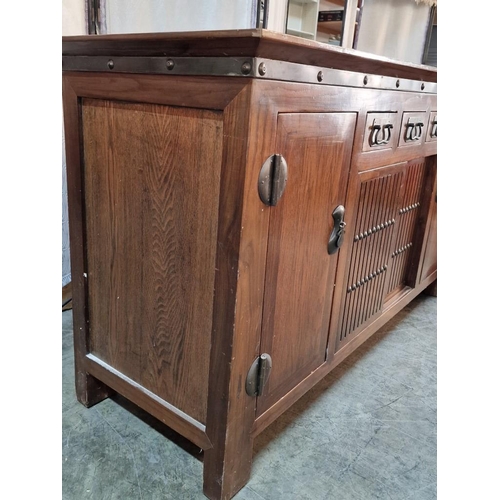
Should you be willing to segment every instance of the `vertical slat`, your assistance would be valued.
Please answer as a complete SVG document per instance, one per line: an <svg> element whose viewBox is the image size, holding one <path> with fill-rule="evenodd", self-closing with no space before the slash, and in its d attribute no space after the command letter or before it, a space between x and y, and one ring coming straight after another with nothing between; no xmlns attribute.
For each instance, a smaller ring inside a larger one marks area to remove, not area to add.
<svg viewBox="0 0 500 500"><path fill-rule="evenodd" d="M355 273L353 277L355 282L360 284L359 288L356 289L354 299L352 305L352 309L350 313L349 332L355 330L356 326L355 322L356 320L356 315L361 293L360 271L362 268L364 258L367 239L365 238L360 240L361 245L360 248L360 254L355 267ZM365 204L364 214L360 230L364 234L370 215L370 211L372 202L374 187L371 181L368 186L368 191Z"/></svg>
<svg viewBox="0 0 500 500"><path fill-rule="evenodd" d="M374 235L374 246L373 256L370 265L369 273L372 273L381 266L382 250L381 244L384 233L388 228L383 228ZM377 225L381 225L384 223L387 210L386 196L389 177L385 176L381 181L380 194L379 210L376 223ZM364 320L365 320L372 316L374 312L373 306L376 294L376 286L380 280L375 276L369 283L369 292L368 297L369 299L365 311Z"/></svg>
<svg viewBox="0 0 500 500"><path fill-rule="evenodd" d="M394 175L385 178L384 187L384 204L386 208L383 213L382 222L383 223L389 220L390 210L390 198L393 182ZM390 224L389 226L384 229L380 243L379 258L376 263L374 270L384 269L383 268L387 261L385 243L392 227ZM380 295L386 275L385 272L381 272L377 277L376 287L374 294L375 295L372 306L371 305L370 315L372 315L379 310L379 303L378 296Z"/></svg>
<svg viewBox="0 0 500 500"><path fill-rule="evenodd" d="M373 193L369 209L369 216L364 230L368 232L372 229L376 222L377 212L377 206L379 199L379 191L380 193L379 184L379 178L375 178L370 182L373 186ZM360 279L364 279L370 272L369 268L373 246L374 237L373 233L368 235L365 241L365 245L363 259L363 267L362 267ZM360 300L358 308L356 312L356 322L354 330L360 326L363 322L363 318L366 300L366 296L368 291L368 284L365 282L362 286L362 294L360 294Z"/></svg>
<svg viewBox="0 0 500 500"><path fill-rule="evenodd" d="M391 202L391 211L392 215L391 220L395 221L391 228L387 243L388 265L387 274L381 296L381 302L380 306L381 308L385 298L391 289L392 273L393 273L394 261L390 256L394 250L397 240L397 234L400 221L398 215L399 204L402 197L402 192L405 175L405 171L398 173L395 177L393 189L393 194Z"/></svg>
<svg viewBox="0 0 500 500"><path fill-rule="evenodd" d="M369 230L372 230L376 226L379 217L380 209L381 179L379 177L373 181L375 186L375 194L374 201L372 205L371 215L371 219L369 223ZM368 238L366 253L365 265L363 271L363 277L367 278L371 272L371 269L373 261L377 233L372 233ZM371 280L365 282L364 287L362 301L358 317L357 326L363 323L366 319L367 305L369 293L371 286Z"/></svg>
<svg viewBox="0 0 500 500"><path fill-rule="evenodd" d="M369 184L366 183L362 184L360 198L361 202L358 209L358 222L356 230L357 235L361 234L363 227L365 215L367 207L365 202L368 192ZM356 271L359 258L362 251L362 244L363 240L359 239L356 244L356 251L353 259L352 260L349 278L349 285L354 285L356 281ZM353 305L357 296L358 289L353 289L350 295L346 310L346 315L344 327L344 339L350 331L350 324Z"/></svg>
<svg viewBox="0 0 500 500"><path fill-rule="evenodd" d="M395 199L397 196L397 186L399 185L400 173L391 176L388 191L388 196L387 203L388 207L387 214L387 221L391 223L387 227L382 246L381 254L383 258L382 263L384 266L389 264L390 257L389 253L390 249L390 242L391 242L394 229L394 225L392 221L394 218L394 209ZM387 271L385 271L382 279L379 280L377 292L377 301L375 307L377 311L382 307L385 284L389 277Z"/></svg>
<svg viewBox="0 0 500 500"><path fill-rule="evenodd" d="M347 296L344 306L340 340L341 340L347 336L349 319L349 313L355 290L352 290ZM354 244L349 270L347 287L351 286L353 283L353 276L355 265L360 249L360 242L358 239ZM363 213L365 206L360 201L356 217L356 222L355 235L359 234L362 221ZM363 183L360 188L360 192L359 199L364 200L366 193L367 185Z"/></svg>

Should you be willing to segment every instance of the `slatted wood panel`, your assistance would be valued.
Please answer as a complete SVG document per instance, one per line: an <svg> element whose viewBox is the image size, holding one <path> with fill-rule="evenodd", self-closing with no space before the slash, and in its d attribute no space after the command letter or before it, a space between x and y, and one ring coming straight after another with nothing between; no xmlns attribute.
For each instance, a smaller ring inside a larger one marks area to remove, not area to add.
<svg viewBox="0 0 500 500"><path fill-rule="evenodd" d="M211 333L222 143L222 120L219 112L154 105L84 99L82 106L85 206L86 215L89 336L91 353L131 379L202 423L206 420Z"/></svg>
<svg viewBox="0 0 500 500"><path fill-rule="evenodd" d="M347 280L336 347L336 351L340 349L359 333L370 318L380 312L388 301L409 284L409 275L415 253L421 252L416 246L415 238L420 207L423 203L426 165L423 159L387 167L358 175L359 189L354 237Z"/></svg>
<svg viewBox="0 0 500 500"><path fill-rule="evenodd" d="M397 199L403 176L402 171L372 178L361 183L356 220L355 234L347 285L346 294L339 337L337 344L337 349L341 348L348 340L351 333L381 309L384 296L384 282L389 262L391 240L392 240L397 210Z"/></svg>
<svg viewBox="0 0 500 500"><path fill-rule="evenodd" d="M424 184L425 164L424 160L420 159L408 163L405 174L404 189L401 201L398 207L397 216L396 233L391 252L391 259L389 264L387 293L388 297L405 286L407 282L408 273L414 252L416 224L419 216L419 212L422 202L422 196Z"/></svg>

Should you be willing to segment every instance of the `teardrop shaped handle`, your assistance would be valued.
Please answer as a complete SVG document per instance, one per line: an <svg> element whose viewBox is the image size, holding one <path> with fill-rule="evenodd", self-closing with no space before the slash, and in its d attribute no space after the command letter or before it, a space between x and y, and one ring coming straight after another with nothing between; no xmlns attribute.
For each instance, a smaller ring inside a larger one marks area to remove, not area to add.
<svg viewBox="0 0 500 500"><path fill-rule="evenodd" d="M334 210L332 214L334 225L333 229L328 242L328 247L327 247L329 255L335 254L339 249L343 242L344 236L344 231L346 226L346 222L344 220L345 213L345 209L343 205L338 205Z"/></svg>

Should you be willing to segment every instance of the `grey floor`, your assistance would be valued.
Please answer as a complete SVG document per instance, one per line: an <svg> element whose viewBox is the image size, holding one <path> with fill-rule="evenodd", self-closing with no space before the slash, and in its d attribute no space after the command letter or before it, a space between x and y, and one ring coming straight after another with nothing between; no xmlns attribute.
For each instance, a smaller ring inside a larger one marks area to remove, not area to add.
<svg viewBox="0 0 500 500"><path fill-rule="evenodd" d="M246 487L235 496L235 500L360 500L377 499L400 500L428 500L436 498L436 298L420 296L408 306L262 433L255 441L252 475ZM169 429L120 397L106 400L88 410L77 402L74 393L71 311L62 313L63 337L63 412L62 459L63 500L191 500L202 499L202 462L199 450Z"/></svg>

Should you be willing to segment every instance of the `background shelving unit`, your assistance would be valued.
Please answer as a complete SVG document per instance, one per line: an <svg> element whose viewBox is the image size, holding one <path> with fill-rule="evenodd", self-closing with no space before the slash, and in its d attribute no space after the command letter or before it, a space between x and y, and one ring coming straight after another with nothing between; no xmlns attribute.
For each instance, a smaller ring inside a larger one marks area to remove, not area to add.
<svg viewBox="0 0 500 500"><path fill-rule="evenodd" d="M356 26L357 0L289 0L286 29L286 33L304 38L351 48L353 47L354 35ZM319 11L334 11L339 10L344 11L343 21L336 21L318 22Z"/></svg>
<svg viewBox="0 0 500 500"><path fill-rule="evenodd" d="M317 22L317 35L316 40L321 42L332 43L333 36L339 41L333 44L339 45L341 44L341 40L343 25L343 21L325 21L323 22ZM344 11L346 2L342 0L321 0L319 3L319 7L318 11L331 11L340 10Z"/></svg>
<svg viewBox="0 0 500 500"><path fill-rule="evenodd" d="M289 34L313 40L317 39L316 38L318 13L318 8L319 4L318 0L289 0L288 13L286 32Z"/></svg>

